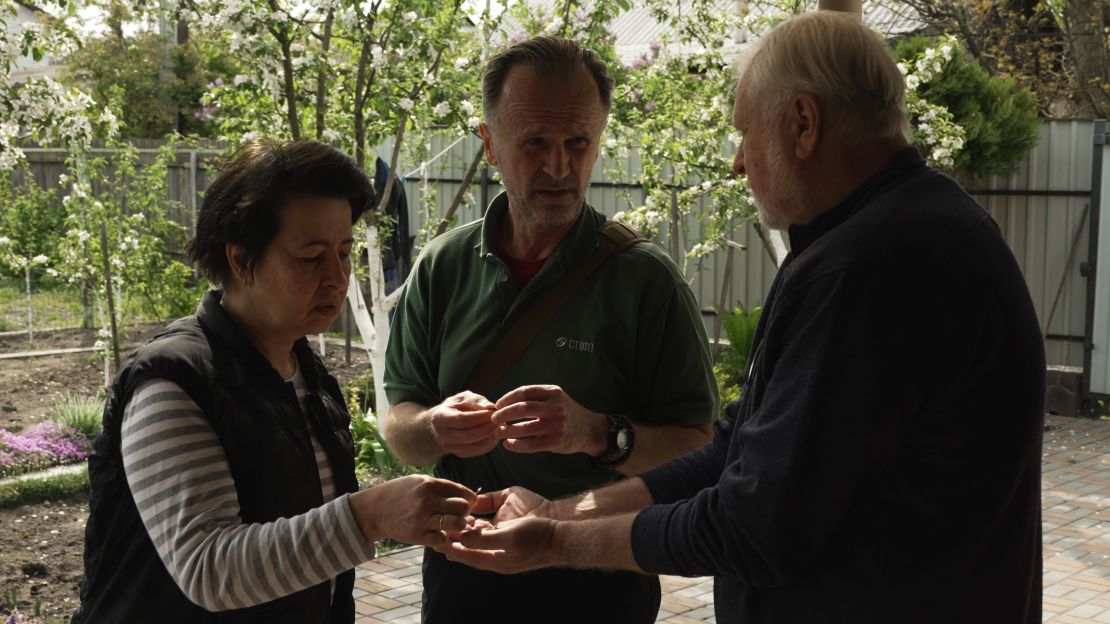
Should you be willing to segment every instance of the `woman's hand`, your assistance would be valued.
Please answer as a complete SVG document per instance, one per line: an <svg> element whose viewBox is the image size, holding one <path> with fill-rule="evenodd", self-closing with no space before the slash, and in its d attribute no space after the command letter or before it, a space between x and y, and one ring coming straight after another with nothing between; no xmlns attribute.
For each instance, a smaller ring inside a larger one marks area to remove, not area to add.
<svg viewBox="0 0 1110 624"><path fill-rule="evenodd" d="M352 494L349 499L352 512L364 537L370 542L386 538L409 544L441 547L448 542L447 532L461 532L467 525L467 517L477 497L474 492L457 483L424 475L411 475L382 483L363 491Z"/></svg>

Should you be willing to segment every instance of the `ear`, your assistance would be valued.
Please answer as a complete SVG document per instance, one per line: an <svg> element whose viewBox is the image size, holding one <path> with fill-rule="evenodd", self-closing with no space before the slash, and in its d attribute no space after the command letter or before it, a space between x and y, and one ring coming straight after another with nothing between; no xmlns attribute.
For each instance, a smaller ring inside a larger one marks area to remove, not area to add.
<svg viewBox="0 0 1110 624"><path fill-rule="evenodd" d="M795 96L790 102L787 119L791 135L789 137L794 146L795 156L800 160L809 160L816 151L823 130L821 113L818 101L811 95L804 92Z"/></svg>
<svg viewBox="0 0 1110 624"><path fill-rule="evenodd" d="M248 266L246 258L246 248L242 245L227 243L225 246L225 254L230 270L230 277L235 281L237 285L249 286L253 285L253 267Z"/></svg>
<svg viewBox="0 0 1110 624"><path fill-rule="evenodd" d="M480 122L479 127L479 132L482 138L485 156L488 163L496 166L498 164L496 156L492 148L492 131L489 125L485 122Z"/></svg>

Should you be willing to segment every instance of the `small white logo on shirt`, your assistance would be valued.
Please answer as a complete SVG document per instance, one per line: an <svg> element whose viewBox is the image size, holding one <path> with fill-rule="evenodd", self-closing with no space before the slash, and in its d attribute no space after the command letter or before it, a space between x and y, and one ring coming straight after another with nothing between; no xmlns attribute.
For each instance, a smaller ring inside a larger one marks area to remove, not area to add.
<svg viewBox="0 0 1110 624"><path fill-rule="evenodd" d="M594 343L582 340L568 339L564 337L560 337L555 340L555 345L559 348L567 348L571 350L590 353L594 352Z"/></svg>

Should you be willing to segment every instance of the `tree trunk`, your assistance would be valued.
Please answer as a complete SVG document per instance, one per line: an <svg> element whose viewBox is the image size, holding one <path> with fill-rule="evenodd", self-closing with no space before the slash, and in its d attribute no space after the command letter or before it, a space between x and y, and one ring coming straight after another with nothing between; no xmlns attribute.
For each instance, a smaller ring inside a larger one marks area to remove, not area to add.
<svg viewBox="0 0 1110 624"><path fill-rule="evenodd" d="M362 94L368 88L367 84L366 67L370 54L371 41L365 39L361 50L356 75L356 82L354 96L353 120L355 137L354 154L356 163L359 168L365 170L365 114L364 110L365 100Z"/></svg>
<svg viewBox="0 0 1110 624"><path fill-rule="evenodd" d="M268 28L271 34L279 44L282 54L284 97L286 104L286 114L292 140L300 140L301 136L300 122L297 108L295 82L291 48L291 37L287 25L282 24L280 27L276 26ZM275 2L271 0L270 5L271 11L277 12L278 8Z"/></svg>
<svg viewBox="0 0 1110 624"><path fill-rule="evenodd" d="M367 249L369 284L369 306L372 323L372 331L371 336L362 335L368 349L375 389L377 423L380 428L380 417L389 408L384 388L385 355L390 333L389 315L397 301L396 297L388 297L385 291L384 269L382 264L378 217L383 213L391 195L399 153L407 123L407 116L403 116L394 137L394 142L388 175L377 205L366 216L368 222L367 235Z"/></svg>
<svg viewBox="0 0 1110 624"><path fill-rule="evenodd" d="M756 231L760 238L768 255L777 268L780 266L787 252L785 244L782 238L781 232L765 228L757 221L753 221L752 226Z"/></svg>
<svg viewBox="0 0 1110 624"><path fill-rule="evenodd" d="M1067 20L1070 33L1070 44L1079 91L1079 96L1090 109L1089 116L1101 118L1110 117L1110 46L1107 41L1107 10L1101 6L1102 3L1089 0L1067 0Z"/></svg>
<svg viewBox="0 0 1110 624"><path fill-rule="evenodd" d="M483 146L479 146L477 150L454 198L451 205L445 215L437 226L434 236L438 236L445 232L451 220L454 216L475 175L482 158L484 151Z"/></svg>
<svg viewBox="0 0 1110 624"><path fill-rule="evenodd" d="M318 141L322 139L325 126L325 117L327 105L326 90L328 71L327 55L330 49L334 12L329 10L325 19L324 30L321 46L321 55L323 60L319 68L316 91L316 126L315 137Z"/></svg>

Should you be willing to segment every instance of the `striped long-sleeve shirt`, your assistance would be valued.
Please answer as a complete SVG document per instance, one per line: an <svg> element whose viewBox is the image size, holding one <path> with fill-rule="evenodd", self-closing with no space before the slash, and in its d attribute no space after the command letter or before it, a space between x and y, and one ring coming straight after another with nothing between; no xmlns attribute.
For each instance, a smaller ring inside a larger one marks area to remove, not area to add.
<svg viewBox="0 0 1110 624"><path fill-rule="evenodd" d="M122 426L122 451L125 473L143 523L169 573L188 598L209 611L223 611L262 604L321 583L373 557L373 546L362 537L345 494L336 498L331 467L321 446L309 429L320 472L324 505L291 518L281 518L268 523L244 524L240 517L237 495L225 452L214 429L186 393L172 382L155 378L140 385L125 409ZM305 383L299 370L292 380L303 406Z"/></svg>

